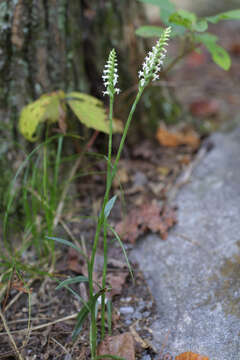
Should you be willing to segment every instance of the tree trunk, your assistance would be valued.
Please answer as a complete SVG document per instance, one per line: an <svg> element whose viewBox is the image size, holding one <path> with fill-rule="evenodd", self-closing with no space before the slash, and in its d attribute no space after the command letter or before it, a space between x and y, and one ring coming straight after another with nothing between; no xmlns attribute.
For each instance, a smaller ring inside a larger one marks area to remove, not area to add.
<svg viewBox="0 0 240 360"><path fill-rule="evenodd" d="M136 28L146 22L141 4L136 0L91 0L3 0L0 4L0 102L1 116L15 140L17 140L17 118L22 107L42 94L53 90L76 91L86 92L98 97L102 98L103 85L101 76L109 51L114 47L118 54L120 79L119 87L123 90L118 100L118 116L123 118L126 113L126 103L130 103L135 93L137 81L137 73L145 55L146 41L134 35ZM160 87L147 91L144 99L148 109L142 108L139 113L141 119L147 116L148 126L149 119L159 117L162 111L161 98L161 92ZM151 106L148 104L151 93Z"/></svg>
<svg viewBox="0 0 240 360"><path fill-rule="evenodd" d="M140 24L141 10L140 4L134 1L102 0L89 1L73 0L7 0L0 3L0 44L1 48L0 73L0 109L5 111L5 117L14 119L25 104L35 99L43 93L61 89L65 91L76 90L90 93L101 98L103 87L101 76L104 64L111 48L115 47L119 55L119 64L122 81L120 85L125 88L135 80L139 61L142 57L143 43L141 39L136 40L134 32L136 27Z"/></svg>

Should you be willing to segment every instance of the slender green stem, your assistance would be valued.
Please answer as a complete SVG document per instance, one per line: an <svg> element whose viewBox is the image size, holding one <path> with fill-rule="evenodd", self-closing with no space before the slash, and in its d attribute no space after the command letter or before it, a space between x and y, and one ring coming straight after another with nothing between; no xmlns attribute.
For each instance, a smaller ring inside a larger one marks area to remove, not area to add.
<svg viewBox="0 0 240 360"><path fill-rule="evenodd" d="M112 145L112 128L113 112L114 96L110 96L109 122L109 131L108 152L107 174L107 187L109 186L111 179L112 163L111 165ZM106 284L107 264L108 254L107 233L107 220L105 216L104 219L104 236L103 240L104 250L104 262L103 266L102 283L102 288L105 288ZM102 296L101 307L101 338L103 341L103 339L105 335L105 297L106 299L105 292L104 292ZM108 194L107 197L106 201L108 202L109 198Z"/></svg>
<svg viewBox="0 0 240 360"><path fill-rule="evenodd" d="M93 283L92 279L93 273L92 274L97 249L99 237L102 227L104 220L104 211L106 206L112 183L113 180L116 174L117 168L118 163L120 158L125 141L127 133L128 130L137 104L139 101L143 91L143 89L141 89L138 93L136 98L133 104L126 123L121 141L119 147L114 165L113 164L113 169L111 173L111 178L107 186L104 198L103 203L98 221L94 240L90 263L90 274L89 283L90 297L94 296L93 295Z"/></svg>
<svg viewBox="0 0 240 360"><path fill-rule="evenodd" d="M112 182L116 174L118 163L121 156L121 155L126 138L131 121L137 105L140 99L142 94L145 87L140 89L139 90L130 112L127 121L125 125L123 134L116 157L116 159L113 168L110 185L109 184L110 188L111 188ZM110 189L108 189L108 193L110 190Z"/></svg>
<svg viewBox="0 0 240 360"><path fill-rule="evenodd" d="M102 206L100 214L98 218L97 226L95 235L89 267L88 275L89 277L89 293L90 301L94 298L93 279L93 272L95 260L96 253L98 245L100 233L104 224L105 217L104 213L106 205L107 204L112 183L117 171L118 162L119 162L129 127L131 123L132 118L136 108L136 106L140 99L144 88L140 88L131 109L126 123L124 129L123 133L119 147L113 167L111 171L111 175L107 184ZM91 312L91 338L93 342L96 341L96 337L97 329L96 324L95 313ZM96 358L96 342L92 346L92 359L95 360Z"/></svg>
<svg viewBox="0 0 240 360"><path fill-rule="evenodd" d="M59 174L59 169L61 160L61 156L63 141L64 136L62 135L61 135L58 140L58 144L57 153L55 164L54 173L53 190L53 194L51 202L55 212L56 205L57 191L58 180Z"/></svg>

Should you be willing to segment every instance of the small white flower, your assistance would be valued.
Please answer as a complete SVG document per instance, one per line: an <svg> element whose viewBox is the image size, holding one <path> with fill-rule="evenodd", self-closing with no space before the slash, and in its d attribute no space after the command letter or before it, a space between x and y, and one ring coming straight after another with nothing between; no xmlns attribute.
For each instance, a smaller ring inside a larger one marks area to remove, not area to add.
<svg viewBox="0 0 240 360"><path fill-rule="evenodd" d="M106 87L106 91L103 92L103 95L106 95L113 96L115 93L119 95L120 89L116 88L115 87L118 81L119 74L118 76L117 71L117 64L116 53L114 49L110 52L108 60L103 71L103 73L102 78L104 82L104 86Z"/></svg>
<svg viewBox="0 0 240 360"><path fill-rule="evenodd" d="M161 69L162 63L163 65L163 60L166 56L166 54L167 50L163 47L168 44L169 36L171 31L171 27L168 27L163 33L155 46L153 46L152 51L149 51L142 66L142 70L138 71L139 79L140 79L139 88L142 88L148 84L151 80L154 81L160 78L158 74Z"/></svg>

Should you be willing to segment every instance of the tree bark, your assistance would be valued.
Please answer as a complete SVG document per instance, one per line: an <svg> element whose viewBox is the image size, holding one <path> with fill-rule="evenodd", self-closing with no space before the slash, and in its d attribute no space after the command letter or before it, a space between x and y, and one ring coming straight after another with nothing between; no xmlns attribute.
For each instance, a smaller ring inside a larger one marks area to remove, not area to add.
<svg viewBox="0 0 240 360"><path fill-rule="evenodd" d="M123 90L117 104L117 116L124 119L128 107L136 93L137 74L145 56L147 41L135 36L135 29L146 22L143 9L141 3L136 0L39 0L2 0L0 4L0 116L16 141L18 136L17 121L21 108L44 93L61 89L65 91L83 91L102 98L103 85L101 76L103 68L110 50L114 47L118 55L120 80L119 87ZM142 107L138 114L138 120L145 119L146 128L152 120L160 117L162 112L161 95L160 87L149 89L143 99L146 107ZM148 101L151 96L151 105Z"/></svg>

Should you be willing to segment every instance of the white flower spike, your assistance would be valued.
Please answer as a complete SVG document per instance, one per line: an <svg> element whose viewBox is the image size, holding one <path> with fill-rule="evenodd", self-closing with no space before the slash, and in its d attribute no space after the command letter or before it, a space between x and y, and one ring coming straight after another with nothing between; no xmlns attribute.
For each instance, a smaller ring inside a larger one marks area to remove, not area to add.
<svg viewBox="0 0 240 360"><path fill-rule="evenodd" d="M159 77L158 73L161 69L161 67L163 63L163 59L165 58L167 50L166 51L165 46L167 46L171 30L171 27L169 27L165 30L164 30L160 38L156 44L148 54L146 57L144 62L142 66L142 70L138 73L140 81L139 84L139 89L141 89L145 87L150 81L154 81L158 79Z"/></svg>
<svg viewBox="0 0 240 360"><path fill-rule="evenodd" d="M117 83L118 79L117 69L117 65L116 52L114 48L110 53L109 56L108 60L103 71L103 73L102 77L104 82L104 86L106 87L106 91L103 92L103 96L104 95L114 96L115 93L119 95L120 89L116 88L115 87Z"/></svg>

